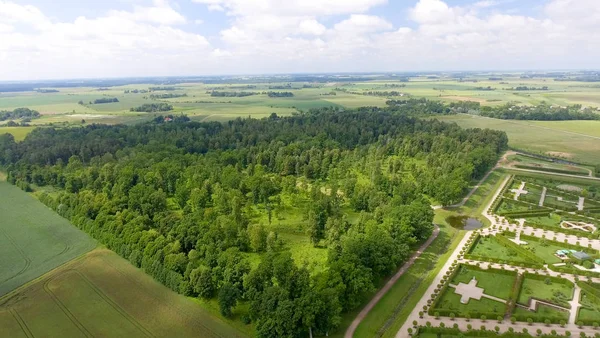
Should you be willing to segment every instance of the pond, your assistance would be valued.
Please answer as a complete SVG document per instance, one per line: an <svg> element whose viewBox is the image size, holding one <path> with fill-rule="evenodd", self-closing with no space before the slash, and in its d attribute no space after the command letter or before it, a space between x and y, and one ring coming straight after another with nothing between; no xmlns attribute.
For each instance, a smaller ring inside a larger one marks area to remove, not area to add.
<svg viewBox="0 0 600 338"><path fill-rule="evenodd" d="M450 216L446 218L448 224L457 229L466 230L471 230L478 229L483 227L483 223L480 221L478 219L466 216Z"/></svg>

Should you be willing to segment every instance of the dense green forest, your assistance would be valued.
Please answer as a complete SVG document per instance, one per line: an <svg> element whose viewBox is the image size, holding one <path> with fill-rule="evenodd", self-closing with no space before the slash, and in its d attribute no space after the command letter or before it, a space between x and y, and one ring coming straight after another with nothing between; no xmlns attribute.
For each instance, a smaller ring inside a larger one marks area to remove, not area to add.
<svg viewBox="0 0 600 338"><path fill-rule="evenodd" d="M407 101L386 109L366 108L350 111L328 108L283 118L274 114L262 120L238 119L223 124L190 122L184 116L167 123L161 116L149 123L132 126L93 125L68 129L43 128L34 130L23 142L16 143L10 134L0 135L0 163L7 168L9 181L25 189L31 185L54 187L39 195L42 202L173 290L188 296L218 299L222 314L229 317L239 303L246 304L242 321L254 323L258 337L305 337L309 334L326 335L340 324L341 314L356 308L378 284L408 258L414 248L431 235L433 216L429 198L445 204L459 200L472 180L481 176L494 165L501 151L507 147L507 137L503 132L477 129L463 130L456 125L410 117L401 112ZM324 266L317 270L293 259L289 249L290 245L271 224L291 205L302 206L303 231L313 244L328 253ZM251 264L250 256L259 258L259 262ZM429 103L409 103L421 108ZM351 220L348 212L361 215Z"/></svg>
<svg viewBox="0 0 600 338"><path fill-rule="evenodd" d="M131 108L130 111L135 112L162 112L169 111L173 110L173 106L171 104L165 103L148 103L140 106L139 107Z"/></svg>
<svg viewBox="0 0 600 338"><path fill-rule="evenodd" d="M273 98L290 97L294 97L294 94L291 92L276 92L270 91L268 92L267 93L268 97Z"/></svg>
<svg viewBox="0 0 600 338"><path fill-rule="evenodd" d="M40 113L38 111L32 110L28 108L17 108L11 111L0 111L0 121L12 120L17 119L33 119L38 118L40 117Z"/></svg>
<svg viewBox="0 0 600 338"><path fill-rule="evenodd" d="M99 104L114 103L119 102L118 98L99 98L101 99L97 99L92 102L89 103L91 104Z"/></svg>

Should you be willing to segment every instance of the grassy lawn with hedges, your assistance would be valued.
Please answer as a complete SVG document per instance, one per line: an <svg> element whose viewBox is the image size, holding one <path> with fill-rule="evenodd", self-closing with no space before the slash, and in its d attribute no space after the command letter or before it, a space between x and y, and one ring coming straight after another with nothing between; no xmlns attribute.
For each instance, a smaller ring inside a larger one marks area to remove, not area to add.
<svg viewBox="0 0 600 338"><path fill-rule="evenodd" d="M567 303L573 299L574 286L569 280L561 280L566 283L560 283L557 279L543 276L539 276L540 280L531 276L525 276L523 284L518 299L518 303L524 305L529 305L529 300L532 298L545 301L568 308L571 306Z"/></svg>
<svg viewBox="0 0 600 338"><path fill-rule="evenodd" d="M460 283L468 284L474 277L478 280L477 286L484 289L485 294L507 300L509 298L511 290L516 278L516 274L503 274L492 271L479 271L464 265L459 268L460 269L451 282L453 284L457 285Z"/></svg>
<svg viewBox="0 0 600 338"><path fill-rule="evenodd" d="M471 255L503 260L504 261L518 263L533 263L529 259L520 255L517 251L510 248L503 246L493 235L488 237L480 237L477 243L473 249L470 253Z"/></svg>

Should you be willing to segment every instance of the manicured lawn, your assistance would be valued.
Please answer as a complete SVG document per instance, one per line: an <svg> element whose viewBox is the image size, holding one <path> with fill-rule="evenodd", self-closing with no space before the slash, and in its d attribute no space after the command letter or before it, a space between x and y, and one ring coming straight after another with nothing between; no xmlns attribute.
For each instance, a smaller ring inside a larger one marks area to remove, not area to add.
<svg viewBox="0 0 600 338"><path fill-rule="evenodd" d="M572 300L574 288L572 284L568 285L558 283L551 279L549 283L544 280L538 280L526 277L525 276L520 294L517 302L523 305L528 305L530 298L547 301L565 307L569 307L568 301Z"/></svg>
<svg viewBox="0 0 600 338"><path fill-rule="evenodd" d="M509 262L520 263L531 263L531 261L525 257L521 256L518 252L509 248L502 246L494 236L491 236L486 238L482 237L479 238L478 242L470 254L477 256L483 256L483 257L499 259Z"/></svg>
<svg viewBox="0 0 600 338"><path fill-rule="evenodd" d="M552 307L540 304L537 311L533 312L523 308L517 307L513 313L516 315L520 315L527 316L524 318L531 318L535 322L544 322L548 317L556 318L560 318L560 320L568 321L569 317L569 311L562 311Z"/></svg>
<svg viewBox="0 0 600 338"><path fill-rule="evenodd" d="M444 309L456 312L456 316L463 317L469 314L476 312L492 313L500 315L504 315L506 308L506 304L486 298L481 298L481 300L477 300L471 299L468 304L463 304L460 302L461 296L454 293L454 289L448 288L437 305L436 309Z"/></svg>
<svg viewBox="0 0 600 338"><path fill-rule="evenodd" d="M561 220L561 216L553 213L548 216L536 217L528 217L526 223L533 223L546 226L560 227Z"/></svg>
<svg viewBox="0 0 600 338"><path fill-rule="evenodd" d="M600 313L600 302L598 302L597 298L588 296L586 292L581 293L580 301L581 307L579 311L577 320L588 321L595 321L600 323L600 316L597 314ZM599 284L589 284L595 287L600 289Z"/></svg>
<svg viewBox="0 0 600 338"><path fill-rule="evenodd" d="M567 249L558 243L553 241L546 240L546 241L539 240L535 240L527 238L522 240L529 242L526 248L532 248L535 255L541 258L548 264L558 263L563 262L559 258L555 256L556 250L562 250Z"/></svg>
<svg viewBox="0 0 600 338"><path fill-rule="evenodd" d="M460 270L451 282L454 284L463 283L467 284L475 277L478 281L477 286L484 289L485 294L503 299L508 299L510 295L511 290L516 278L516 274L511 274L509 275L501 273L497 273L493 270L487 271L478 271L467 266L463 265L459 268Z"/></svg>

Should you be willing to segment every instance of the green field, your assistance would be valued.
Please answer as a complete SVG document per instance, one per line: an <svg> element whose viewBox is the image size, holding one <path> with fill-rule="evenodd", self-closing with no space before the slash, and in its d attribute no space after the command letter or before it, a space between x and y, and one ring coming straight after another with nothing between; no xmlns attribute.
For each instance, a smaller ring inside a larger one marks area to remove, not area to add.
<svg viewBox="0 0 600 338"><path fill-rule="evenodd" d="M4 182L0 182L0 296L9 292L29 281L36 278L53 269L92 249L96 246L96 242L31 196L16 187Z"/></svg>
<svg viewBox="0 0 600 338"><path fill-rule="evenodd" d="M251 327L216 318L192 300L174 293L114 253L104 249L98 249L68 263L37 280L0 299L0 322L2 326L2 336L11 337L224 337L241 337L252 334ZM230 325L237 325L243 332Z"/></svg>
<svg viewBox="0 0 600 338"><path fill-rule="evenodd" d="M590 126L600 126L599 121L567 121L549 122L505 120L494 119L461 114L457 115L435 117L441 121L454 122L465 128L487 128L505 131L509 139L509 146L518 149L540 154L555 156L591 164L600 164L600 139Z"/></svg>
<svg viewBox="0 0 600 338"><path fill-rule="evenodd" d="M529 278L526 276L524 279L520 294L519 293L518 303L524 305L529 305L530 299L533 298L540 300L545 301L568 308L571 306L567 303L573 298L573 285L571 282L564 280L565 284L560 283L554 278L541 279Z"/></svg>
<svg viewBox="0 0 600 338"><path fill-rule="evenodd" d="M12 134L14 137L16 141L21 141L36 127L4 127L0 126L0 134Z"/></svg>

